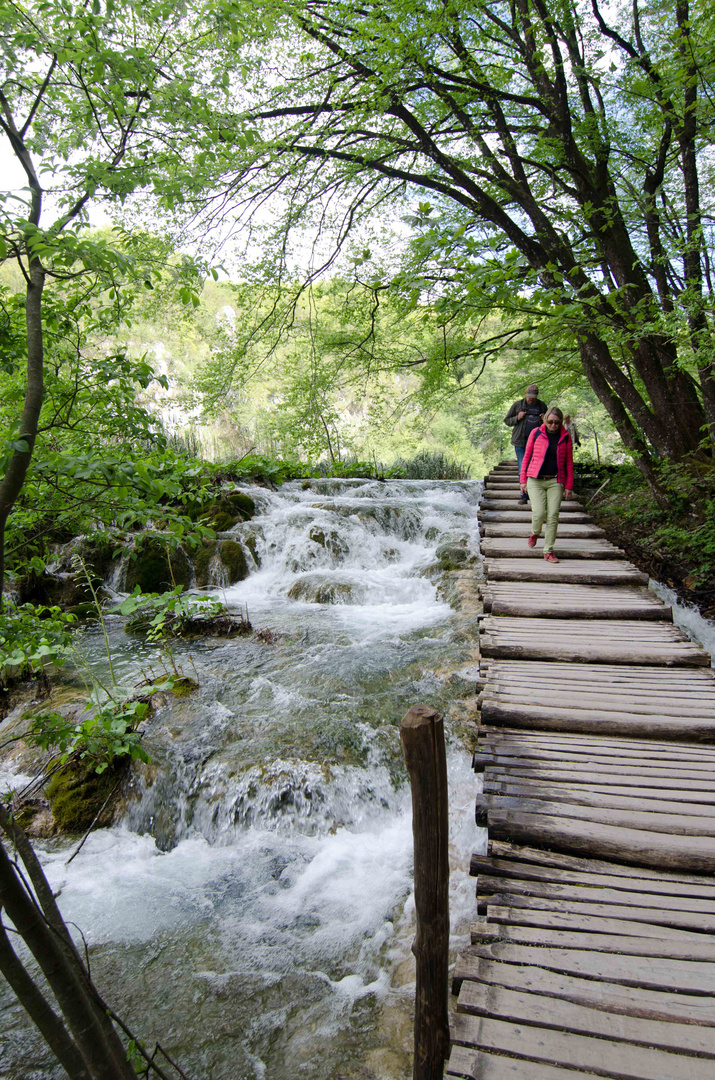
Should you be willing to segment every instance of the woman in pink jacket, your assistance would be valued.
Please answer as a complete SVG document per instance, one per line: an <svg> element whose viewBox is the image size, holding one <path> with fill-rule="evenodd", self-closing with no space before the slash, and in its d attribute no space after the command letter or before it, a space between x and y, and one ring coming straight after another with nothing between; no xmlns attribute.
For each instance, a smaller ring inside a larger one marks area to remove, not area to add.
<svg viewBox="0 0 715 1080"><path fill-rule="evenodd" d="M527 441L520 474L520 485L522 493L528 493L532 509L532 532L527 541L528 546L534 547L545 522L544 547L544 560L554 563L560 562L553 551L558 524L562 495L569 501L573 496L573 449L570 435L563 423L563 413L558 407L550 407L545 414L543 424L532 432Z"/></svg>

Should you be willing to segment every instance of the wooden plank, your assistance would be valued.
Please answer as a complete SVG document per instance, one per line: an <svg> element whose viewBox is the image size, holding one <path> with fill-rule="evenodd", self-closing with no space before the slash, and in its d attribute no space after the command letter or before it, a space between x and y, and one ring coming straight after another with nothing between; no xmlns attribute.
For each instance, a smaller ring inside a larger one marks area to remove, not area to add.
<svg viewBox="0 0 715 1080"><path fill-rule="evenodd" d="M576 620L556 617L547 621L540 617L503 617L486 614L481 621L481 629L485 632L530 633L540 636L546 633L556 637L562 634L568 637L575 634L590 639L601 634L606 637L615 635L619 639L627 639L634 634L637 640L671 643L671 641L690 642L688 636L680 629L673 625L656 625L622 622L614 624L607 619L585 625Z"/></svg>
<svg viewBox="0 0 715 1080"><path fill-rule="evenodd" d="M629 563L620 564L618 560L591 560L587 563L581 560L562 561L558 564L552 564L542 560L494 559L486 562L485 567L488 577L493 580L560 582L576 582L592 584L647 584L648 575L639 571Z"/></svg>
<svg viewBox="0 0 715 1080"><path fill-rule="evenodd" d="M715 1028L683 1025L678 1023L633 1017L564 1001L555 1010L553 999L544 995L523 992L469 980L463 984L458 1003L458 1010L470 1014L521 1023L584 1035L591 1035L642 1046L715 1058Z"/></svg>
<svg viewBox="0 0 715 1080"><path fill-rule="evenodd" d="M625 1042L566 1033L554 1029L507 1022L457 1013L452 1020L452 1042L494 1050L516 1056L577 1069L587 1069L597 1063L600 1074L622 1080L712 1080L713 1066L709 1059L683 1054L679 1055L643 1046L635 1048Z"/></svg>
<svg viewBox="0 0 715 1080"><path fill-rule="evenodd" d="M656 914L652 921L658 922L661 914L667 909L681 913L686 912L697 913L715 919L715 902L714 898L688 896L681 894L669 896L663 893L652 893L635 889L614 889L604 885L596 885L494 876L481 873L478 877L477 895L502 894L532 898L549 898L595 905L602 909L606 904L620 905L624 908L651 908ZM624 917L630 918L628 911L623 911Z"/></svg>
<svg viewBox="0 0 715 1080"><path fill-rule="evenodd" d="M488 537L528 537L531 532L531 522L499 523L484 523L482 527L484 535ZM605 538L607 533L601 528L593 524L583 523L571 524L570 519L567 523L559 522L559 536L567 535L563 530L569 530L569 538L584 537L592 537Z"/></svg>
<svg viewBox="0 0 715 1080"><path fill-rule="evenodd" d="M491 1054L484 1050L475 1050L471 1047L463 1046L453 1046L448 1060L445 1066L445 1077L465 1077L469 1080L567 1080L573 1073L534 1061L506 1057L502 1054ZM578 1072L577 1080L596 1080L595 1073Z"/></svg>
<svg viewBox="0 0 715 1080"><path fill-rule="evenodd" d="M625 953L694 961L715 959L715 943L710 935L646 922L607 917L535 907L487 904L485 919L472 929L472 942L479 943L482 933L485 939L541 946L550 946L604 952ZM606 930L606 926L622 927L615 931ZM580 926L581 921L588 923L590 928ZM637 928L630 932L625 928Z"/></svg>
<svg viewBox="0 0 715 1080"><path fill-rule="evenodd" d="M672 610L667 608L659 609L655 607L635 606L624 603L620 605L613 605L609 608L603 604L590 606L575 601L571 603L561 602L558 613L559 617L564 616L582 619L600 619L607 615L612 618L635 619L657 622L668 622L672 620ZM514 600L512 601L496 598L487 604L485 600L485 609L494 614L509 616L518 616L539 615L543 618L550 618L550 613L543 610L544 600L534 601Z"/></svg>
<svg viewBox="0 0 715 1080"><path fill-rule="evenodd" d="M553 899L546 897L524 896L507 892L496 892L485 896L478 895L478 914L488 913L490 906L520 908L531 911L539 910L566 915L587 915L596 910L605 917L615 919L622 915L624 908L617 904L605 903L597 906L587 901ZM652 907L628 906L626 913L629 920L711 936L714 921L711 915L684 911L680 912ZM539 944L547 944L545 930ZM701 960L703 955L688 957L694 960ZM632 951L620 947L619 952Z"/></svg>
<svg viewBox="0 0 715 1080"><path fill-rule="evenodd" d="M585 559L624 559L625 552L608 541L597 539L568 539L557 534L553 552L560 558ZM529 547L524 540L506 538L502 539L490 538L481 540L480 549L484 557L492 558L515 557L529 559L543 559L544 549L543 539L539 539L534 547Z"/></svg>
<svg viewBox="0 0 715 1080"><path fill-rule="evenodd" d="M647 737L656 735L664 739L680 739L686 737L704 741L715 737L715 715L711 718L654 716L584 709L564 709L522 705L513 702L484 699L481 706L481 719L484 724L505 725L519 724L526 728L545 730L564 730L587 733L594 730L615 735L631 734L635 737Z"/></svg>
<svg viewBox="0 0 715 1080"><path fill-rule="evenodd" d="M476 810L476 823L482 825L487 825L491 811L509 810L606 824L626 828L652 831L673 835L715 837L715 815L691 815L683 813L628 809L549 800L545 791L543 798L529 798L497 794L485 794L477 797Z"/></svg>
<svg viewBox="0 0 715 1080"><path fill-rule="evenodd" d="M594 858L584 858L575 855L545 850L526 845L494 839L489 841L489 857L516 859L549 868L628 877L634 877L634 869L617 862L605 861ZM649 868L639 868L637 872L638 879L698 885L708 883L709 879L697 874L690 874L669 870L656 870Z"/></svg>
<svg viewBox="0 0 715 1080"><path fill-rule="evenodd" d="M618 983L626 986L712 997L715 993L715 965L705 961L693 961L665 958L655 958L623 953L598 953L586 950L518 945L500 941L485 945L473 945L459 958L463 961L472 956L522 965L533 965L563 974ZM466 963L461 965L462 971L469 970Z"/></svg>
<svg viewBox="0 0 715 1080"><path fill-rule="evenodd" d="M550 688L532 687L530 693L528 687L517 687L490 678L484 689L479 695L478 704L485 699L498 699L503 702L510 701L532 705L566 705L570 708L595 708L599 710L644 713L656 711L661 714L668 713L679 716L706 717L712 713L715 702L715 696L703 695L697 703L684 703L681 696L668 697L664 695L644 690L580 690L576 697L572 688Z"/></svg>
<svg viewBox="0 0 715 1080"><path fill-rule="evenodd" d="M480 523L495 522L531 522L531 511L529 507L520 505L516 508L511 510L488 510L480 509L479 518ZM580 512L570 514L568 520L569 524L592 524L592 518L588 514Z"/></svg>
<svg viewBox="0 0 715 1080"><path fill-rule="evenodd" d="M709 997L667 992L639 987L636 995L630 986L595 978L583 978L546 969L542 967L503 962L476 956L467 956L458 960L455 973L458 982L464 979L472 979L496 986L502 986L541 993L550 997L633 1016L643 1016L654 1020L673 1021L686 1025L715 1025L715 1002ZM559 1007L558 1001L553 1002L555 1012Z"/></svg>
<svg viewBox="0 0 715 1080"><path fill-rule="evenodd" d="M522 943L540 944L557 943L553 938L546 939L540 932L546 930L565 935L560 940L561 945L599 951L631 952L635 945L625 945L625 939L648 938L653 955L675 958L715 960L715 940L699 932L620 917L612 918L597 912L555 911L537 907L520 907L487 903L485 918L481 918L471 926L471 939L475 944L482 940L518 940ZM514 933L527 930L529 935L517 938Z"/></svg>
<svg viewBox="0 0 715 1080"><path fill-rule="evenodd" d="M554 849L582 853L648 867L680 869L708 873L715 873L715 840L709 837L674 837L652 831L630 829L569 819L560 819L510 811L492 811L489 815L489 831L494 837Z"/></svg>
<svg viewBox="0 0 715 1080"><path fill-rule="evenodd" d="M698 791L696 797L691 790L668 788L666 794L661 787L643 787L634 783L569 783L550 782L549 787L550 798L555 799L564 796L567 801L578 802L581 795L585 797L590 793L636 798L646 800L661 801L665 798L671 804L690 804L695 796L701 805L715 805L715 794L711 791ZM488 794L537 796L545 791L542 780L526 777L514 780L506 779L489 779L491 773L487 772L483 790Z"/></svg>
<svg viewBox="0 0 715 1080"><path fill-rule="evenodd" d="M550 786L546 789L509 782L505 784L488 782L481 796L501 796L524 800L547 798L550 803L560 805L564 804L577 805L587 808L634 811L665 816L672 814L683 814L710 820L709 828L715 827L715 800L705 803L692 802L693 793L681 792L678 799L671 799L669 791L665 798L640 798L635 795L631 796L617 795L572 787L567 790L555 790ZM477 808L477 821L481 817L478 803Z"/></svg>
<svg viewBox="0 0 715 1080"><path fill-rule="evenodd" d="M665 766L675 774L685 771L710 774L713 766L712 758L698 758L675 746L670 754L661 745L660 752L653 750L647 751L584 745L572 744L562 744L552 749L542 745L529 745L524 742L510 739L499 740L491 737L488 741L480 742L480 748L494 759L495 763L503 767L510 765L535 765L539 762L568 765L589 762L595 764L628 766L637 763L646 770ZM592 741L587 735L584 741Z"/></svg>
<svg viewBox="0 0 715 1080"><path fill-rule="evenodd" d="M504 769L497 766L489 767L490 779L502 778L509 781L521 778L531 778L543 783L553 780L573 784L584 782L610 782L635 787L660 786L665 794L669 788L679 789L683 786L690 790L692 799L694 792L715 792L715 774L673 770L667 764L653 765L646 771L635 772L629 764L608 764L603 766L587 761L568 762L561 765L554 763L529 762L525 760L522 764L514 765Z"/></svg>
<svg viewBox="0 0 715 1080"><path fill-rule="evenodd" d="M445 1068L446 1077L462 1077L468 1080L569 1080L569 1076L574 1076L574 1080L597 1080L596 1075L590 1072L579 1071L577 1075L567 1070L531 1060L517 1059L469 1047L454 1045L451 1050L450 1056Z"/></svg>
<svg viewBox="0 0 715 1080"><path fill-rule="evenodd" d="M640 872L635 876L631 868L619 868L620 873L611 873L607 868L595 873L582 869L577 870L561 867L556 867L522 859L501 857L492 855L472 854L469 874L486 873L494 877L517 878L521 880L552 881L640 891L654 894L696 896L715 899L715 885L706 878L691 882L674 881L674 875L660 875L649 877ZM544 853L534 851L533 855L538 856ZM602 866L610 868L610 863Z"/></svg>

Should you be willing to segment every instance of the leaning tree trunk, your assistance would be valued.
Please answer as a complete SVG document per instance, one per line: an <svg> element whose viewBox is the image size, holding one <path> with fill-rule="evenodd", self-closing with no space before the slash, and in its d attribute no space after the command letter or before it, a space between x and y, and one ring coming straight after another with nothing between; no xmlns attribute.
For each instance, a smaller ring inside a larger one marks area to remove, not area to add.
<svg viewBox="0 0 715 1080"><path fill-rule="evenodd" d="M0 610L2 610L2 595L4 586L5 564L4 555L6 523L23 485L32 458L43 400L44 386L44 358L42 316L42 297L45 281L45 271L39 259L34 258L30 261L26 295L27 361L27 382L25 400L17 440L18 445L13 451L7 470L0 484Z"/></svg>

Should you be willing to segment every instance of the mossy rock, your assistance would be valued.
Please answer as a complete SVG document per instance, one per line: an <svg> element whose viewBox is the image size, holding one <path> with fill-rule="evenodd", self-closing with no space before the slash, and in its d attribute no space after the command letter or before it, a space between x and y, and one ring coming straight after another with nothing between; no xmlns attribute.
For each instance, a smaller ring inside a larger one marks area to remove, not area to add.
<svg viewBox="0 0 715 1080"><path fill-rule="evenodd" d="M174 680L171 692L175 697L185 697L196 691L199 685L196 680L188 676L182 676Z"/></svg>
<svg viewBox="0 0 715 1080"><path fill-rule="evenodd" d="M219 543L218 548L218 553L223 563L227 570L230 584L243 580L249 575L249 571L245 553L241 545L231 540L224 540Z"/></svg>
<svg viewBox="0 0 715 1080"><path fill-rule="evenodd" d="M208 584L209 578L209 568L211 560L216 552L216 544L214 540L204 540L199 548L195 549L192 553L192 557L195 577L195 582L197 587L204 587Z"/></svg>
<svg viewBox="0 0 715 1080"><path fill-rule="evenodd" d="M58 829L63 832L83 832L91 826L97 814L102 812L96 822L96 828L112 824L114 809L113 800L102 809L104 803L129 767L129 758L123 757L117 759L100 774L89 770L80 762L75 762L55 774L46 786L46 792ZM121 795L117 786L116 799Z"/></svg>
<svg viewBox="0 0 715 1080"><path fill-rule="evenodd" d="M142 592L160 592L170 590L177 584L186 589L190 586L193 574L192 565L183 549L179 548L169 554L163 541L157 537L144 542L139 549L134 552L126 567L124 587L130 593L138 584Z"/></svg>
<svg viewBox="0 0 715 1080"><path fill-rule="evenodd" d="M205 504L202 510L202 518L206 524L217 532L228 531L240 522L251 520L256 512L255 503L251 497L242 492L234 492L223 495L210 503Z"/></svg>

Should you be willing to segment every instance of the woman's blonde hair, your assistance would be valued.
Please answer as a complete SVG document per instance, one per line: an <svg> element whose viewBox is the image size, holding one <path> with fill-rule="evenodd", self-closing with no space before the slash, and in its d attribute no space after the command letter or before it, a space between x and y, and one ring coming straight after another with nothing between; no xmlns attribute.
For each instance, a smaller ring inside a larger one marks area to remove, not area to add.
<svg viewBox="0 0 715 1080"><path fill-rule="evenodd" d="M563 424L564 415L560 408L553 406L549 407L544 415L544 422L552 415L556 415L561 423Z"/></svg>

